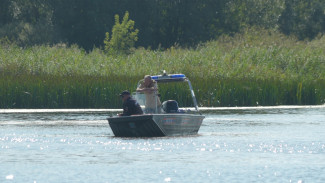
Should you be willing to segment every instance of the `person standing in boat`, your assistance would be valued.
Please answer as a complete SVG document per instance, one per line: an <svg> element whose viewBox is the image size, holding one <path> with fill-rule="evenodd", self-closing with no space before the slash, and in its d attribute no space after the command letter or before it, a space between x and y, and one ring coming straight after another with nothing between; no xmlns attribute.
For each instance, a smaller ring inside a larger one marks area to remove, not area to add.
<svg viewBox="0 0 325 183"><path fill-rule="evenodd" d="M158 89L156 81L153 80L150 75L146 75L143 80L142 83L140 83L136 91L138 92L142 92L144 93L146 98L145 105L145 112L148 113L155 113L157 109L157 113L160 113L161 108L161 104L160 100L158 96Z"/></svg>
<svg viewBox="0 0 325 183"><path fill-rule="evenodd" d="M120 95L123 101L123 113L119 114L119 116L123 116L138 115L143 114L143 112L140 106L136 100L132 98L130 92L128 91L123 91Z"/></svg>

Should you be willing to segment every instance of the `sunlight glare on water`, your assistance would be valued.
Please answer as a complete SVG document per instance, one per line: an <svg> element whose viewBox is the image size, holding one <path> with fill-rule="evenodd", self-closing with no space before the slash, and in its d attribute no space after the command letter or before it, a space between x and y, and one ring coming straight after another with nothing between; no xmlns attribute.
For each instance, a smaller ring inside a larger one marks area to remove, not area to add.
<svg viewBox="0 0 325 183"><path fill-rule="evenodd" d="M297 182L325 182L325 107L308 107L302 108L276 107L274 108L235 108L207 110L203 113L206 117L197 135L180 137L141 138L119 138L114 136L105 118L113 111L45 111L12 112L8 111L0 113L0 157L1 161L0 170L0 182Z"/></svg>

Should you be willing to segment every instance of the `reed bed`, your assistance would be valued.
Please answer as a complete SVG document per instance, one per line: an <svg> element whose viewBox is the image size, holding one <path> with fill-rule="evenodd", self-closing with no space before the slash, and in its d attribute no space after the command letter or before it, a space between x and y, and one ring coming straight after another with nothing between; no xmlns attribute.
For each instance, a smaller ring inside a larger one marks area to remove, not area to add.
<svg viewBox="0 0 325 183"><path fill-rule="evenodd" d="M182 48L174 47L164 50L154 50L139 48L129 55L108 55L99 48L95 48L89 53L75 46L66 47L65 45L45 46L36 46L28 48L21 48L14 45L0 45L0 108L121 108L121 101L117 96L123 89L134 91L138 80L142 79L144 75L161 73L163 69L170 73L184 73L191 79L200 106L245 106L268 105L309 105L325 103L325 36L312 41L298 41L294 38L285 36L278 33L265 30L248 30L247 33L238 34L232 37L224 36L215 41L211 41L200 45L196 48ZM161 88L162 99L166 99L178 90L185 94L185 88L176 86L168 90ZM191 96L181 95L177 99L182 106L190 105Z"/></svg>
<svg viewBox="0 0 325 183"><path fill-rule="evenodd" d="M119 82L123 77L100 77L78 76L57 77L49 76L32 76L28 78L21 76L14 77L10 76L1 78L0 87L1 99L0 104L2 108L113 108L119 107L121 102L118 94L123 90L132 88L129 87L135 84L128 78L123 78L129 82Z"/></svg>

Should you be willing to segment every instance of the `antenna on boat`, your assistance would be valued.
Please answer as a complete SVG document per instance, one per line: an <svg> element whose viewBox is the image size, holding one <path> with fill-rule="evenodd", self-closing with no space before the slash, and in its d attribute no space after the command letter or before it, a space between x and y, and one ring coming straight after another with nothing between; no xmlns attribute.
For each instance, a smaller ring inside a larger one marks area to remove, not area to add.
<svg viewBox="0 0 325 183"><path fill-rule="evenodd" d="M161 75L166 76L167 76L167 74L165 70L162 70L163 74Z"/></svg>

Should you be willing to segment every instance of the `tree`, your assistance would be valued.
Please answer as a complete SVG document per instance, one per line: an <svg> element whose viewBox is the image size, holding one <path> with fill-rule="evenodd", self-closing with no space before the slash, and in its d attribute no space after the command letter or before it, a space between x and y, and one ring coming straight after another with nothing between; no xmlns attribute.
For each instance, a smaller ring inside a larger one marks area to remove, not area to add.
<svg viewBox="0 0 325 183"><path fill-rule="evenodd" d="M51 7L48 0L0 0L0 37L6 37L11 41L21 46L27 46L45 44L50 44L54 42L56 37L56 33L53 27L52 20L52 14Z"/></svg>
<svg viewBox="0 0 325 183"><path fill-rule="evenodd" d="M325 32L325 11L324 13L325 4L324 0L315 0L311 1L297 0L285 0L285 8L282 14L279 19L279 29L284 33L288 35L292 34L303 40L307 38L311 39L315 38L319 34Z"/></svg>
<svg viewBox="0 0 325 183"><path fill-rule="evenodd" d="M120 24L119 17L116 13L115 18L115 24L112 29L112 36L113 37L109 38L109 34L110 33L106 32L106 36L104 40L105 47L105 51L106 51L112 54L125 53L129 53L131 48L133 48L135 43L138 39L138 34L139 30L137 29L134 30L134 26L135 22L131 20L129 20L129 14L126 10L126 12L121 23Z"/></svg>

